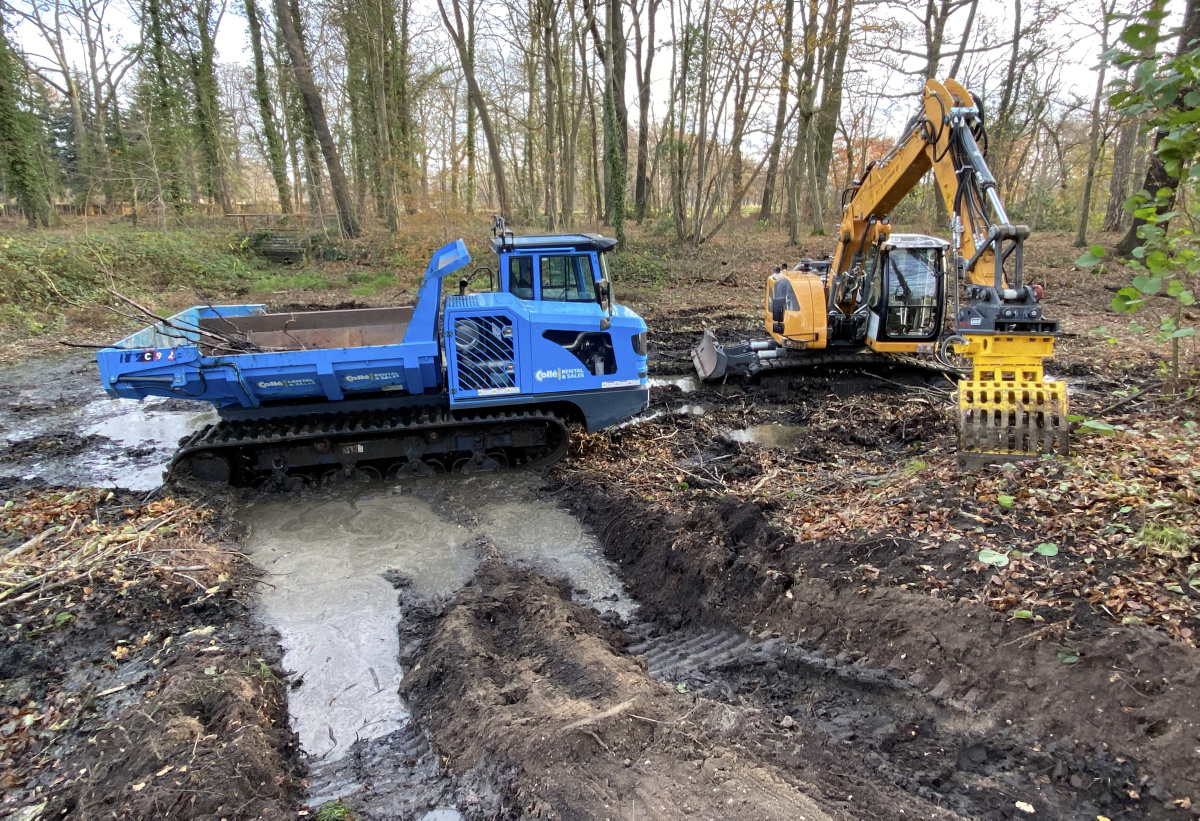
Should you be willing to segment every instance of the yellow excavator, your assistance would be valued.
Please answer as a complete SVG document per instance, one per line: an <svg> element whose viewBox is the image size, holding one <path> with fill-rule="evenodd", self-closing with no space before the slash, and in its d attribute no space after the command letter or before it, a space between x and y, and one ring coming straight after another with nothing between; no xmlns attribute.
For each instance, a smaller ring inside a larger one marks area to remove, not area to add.
<svg viewBox="0 0 1200 821"><path fill-rule="evenodd" d="M984 158L986 135L981 101L955 80L927 80L919 111L888 155L869 164L860 178L843 191L837 249L832 259L804 259L792 269L778 268L766 281L764 324L771 338L723 347L709 329L691 356L703 380L721 380L732 374L750 375L778 369L925 357L954 370L950 354L968 359L971 371L958 381L960 467L965 468L1069 451L1066 384L1045 379L1042 361L1051 356L1058 323L1044 317L1040 287L1023 282L1022 255L1029 228L1011 224ZM950 214L953 240L891 231L889 214L932 168Z"/></svg>

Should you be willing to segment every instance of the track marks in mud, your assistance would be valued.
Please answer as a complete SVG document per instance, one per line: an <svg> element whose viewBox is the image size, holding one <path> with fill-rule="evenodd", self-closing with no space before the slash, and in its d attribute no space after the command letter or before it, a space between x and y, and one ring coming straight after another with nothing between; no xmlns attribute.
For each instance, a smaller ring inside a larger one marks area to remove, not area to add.
<svg viewBox="0 0 1200 821"><path fill-rule="evenodd" d="M744 713L762 715L787 736L791 748L784 758L798 762L807 781L835 795L841 790L862 792L870 782L894 785L934 804L971 818L1006 817L1002 809L1014 810L1018 801L1034 806L1043 817L1070 818L1114 814L1121 786L1136 779L1135 765L1101 749L1079 749L1063 743L1031 744L1018 727L1000 726L975 712L973 697L961 700L931 696L898 677L843 654L833 658L776 637L753 642L748 635L713 629L686 629L648 639L629 650L645 652L652 673L702 697L720 701ZM1141 811L1124 812L1125 817L1142 817Z"/></svg>
<svg viewBox="0 0 1200 821"><path fill-rule="evenodd" d="M802 660L748 662L746 656L722 667L703 694L811 725L847 752L830 767L847 767L846 759L863 762L850 773L871 781L882 779L966 812L988 818L987 808L1028 800L1046 817L1075 818L1081 806L1110 817L1155 817L1174 808L1172 802L1200 795L1200 730L1193 706L1200 702L1200 654L1149 630L1124 627L1077 629L1014 622L982 606L948 602L893 588L868 593L798 573L789 560L792 542L750 503L704 495L696 503L665 510L603 479L579 474L559 492L585 524L594 527L646 617L662 631L751 628L756 638L778 637L845 666L883 670L911 686L902 697L847 682ZM1078 663L1064 665L1058 650L1081 653ZM788 699L820 693L811 707ZM875 716L897 728L879 734ZM703 678L688 685L705 688Z"/></svg>
<svg viewBox="0 0 1200 821"><path fill-rule="evenodd" d="M751 641L746 635L733 631L712 630L699 632L694 634L678 633L651 638L627 648L630 654L644 656L649 674L658 679L675 680L701 668L713 668L744 657L751 647Z"/></svg>
<svg viewBox="0 0 1200 821"><path fill-rule="evenodd" d="M486 769L505 783L501 818L525 815L553 818L672 818L787 819L951 817L931 804L890 786L859 779L811 784L798 775L798 761L789 758L794 742L791 733L764 719L762 712L684 693L649 676L643 662L623 652L624 637L591 612L572 602L567 587L538 575L493 561L483 565L473 582L430 624L431 630L402 686L405 694L457 779ZM744 650L728 645L726 633L717 642L702 640L682 650L659 645L661 658L730 660ZM478 813L460 805L470 818Z"/></svg>

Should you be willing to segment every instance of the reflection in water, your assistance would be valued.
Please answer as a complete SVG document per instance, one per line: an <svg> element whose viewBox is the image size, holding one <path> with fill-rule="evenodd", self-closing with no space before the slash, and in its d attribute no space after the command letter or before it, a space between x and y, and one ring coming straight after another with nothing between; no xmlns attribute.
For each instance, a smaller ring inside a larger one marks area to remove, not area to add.
<svg viewBox="0 0 1200 821"><path fill-rule="evenodd" d="M408 719L397 691L400 679L397 593L382 574L392 570L411 580L411 590L421 598L448 597L471 578L482 556L481 543L491 543L502 559L570 580L584 602L631 617L633 607L595 540L567 513L533 496L538 477L508 472L498 476L414 480L391 490L381 481L325 493L260 500L241 511L241 517L251 528L245 545L253 560L266 571L262 605L265 620L279 631L285 653L284 665L302 681L288 696L293 725L307 754L329 762L342 757L356 740L378 738L399 729Z"/></svg>
<svg viewBox="0 0 1200 821"><path fill-rule="evenodd" d="M677 375L656 377L652 377L648 380L650 388L675 387L684 393L689 393L698 390L700 385L698 377L693 374L691 375Z"/></svg>
<svg viewBox="0 0 1200 821"><path fill-rule="evenodd" d="M136 400L98 398L83 404L52 408L31 418L23 419L4 432L4 438L11 442L32 439L52 440L65 434L101 438L82 453L58 452L48 447L45 456L4 467L3 475L15 475L23 479L40 478L50 483L80 486L117 486L133 490L150 490L162 485L163 472L173 455L181 438L206 425L219 421L216 413L208 403L185 403L164 399ZM89 392L105 396L95 385L86 387Z"/></svg>
<svg viewBox="0 0 1200 821"><path fill-rule="evenodd" d="M806 426L798 425L787 425L772 423L731 431L728 438L736 442L761 444L768 447L785 448L797 445L807 432Z"/></svg>
<svg viewBox="0 0 1200 821"><path fill-rule="evenodd" d="M117 448L86 454L76 465L92 475L130 490L150 490L162 484L163 472L176 450L180 439L205 426L220 421L216 412L210 405L196 403L194 409L180 411L160 408L171 400L106 400L91 403L83 408L84 420L97 419L82 430L84 436L96 435L108 438Z"/></svg>

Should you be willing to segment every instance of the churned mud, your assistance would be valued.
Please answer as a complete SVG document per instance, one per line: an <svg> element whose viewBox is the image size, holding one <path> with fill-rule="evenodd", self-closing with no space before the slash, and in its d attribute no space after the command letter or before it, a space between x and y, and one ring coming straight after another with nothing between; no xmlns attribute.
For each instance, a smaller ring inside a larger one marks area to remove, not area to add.
<svg viewBox="0 0 1200 821"><path fill-rule="evenodd" d="M491 561L448 607L415 657L403 689L457 777L470 782L485 777L504 788L497 805L476 807L502 817L602 818L807 818L857 817L853 807L887 806L892 817L950 817L895 789L869 787L864 791L819 788L789 765L796 734L772 725L772 717L687 693L648 674L644 661L623 651L626 637L571 600L569 588L542 576Z"/></svg>

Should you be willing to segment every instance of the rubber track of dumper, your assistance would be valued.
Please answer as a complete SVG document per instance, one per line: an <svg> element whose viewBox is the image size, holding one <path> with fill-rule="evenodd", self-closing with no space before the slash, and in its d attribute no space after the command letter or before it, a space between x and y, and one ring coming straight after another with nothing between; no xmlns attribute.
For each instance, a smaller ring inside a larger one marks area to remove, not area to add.
<svg viewBox="0 0 1200 821"><path fill-rule="evenodd" d="M440 409L416 411L376 411L339 414L335 413L269 420L226 420L208 426L182 441L165 474L170 477L178 464L190 455L205 451L219 452L275 445L285 445L316 439L351 440L362 437L382 438L392 434L405 434L422 431L489 425L516 425L547 421L560 429L562 444L549 455L523 466L532 468L552 464L564 455L570 433L561 417L547 411L527 410L476 412L453 412Z"/></svg>
<svg viewBox="0 0 1200 821"><path fill-rule="evenodd" d="M963 372L937 362L899 355L871 353L833 353L807 355L801 354L780 359L759 360L759 373L833 366L863 367L890 364L915 369L950 375L962 375Z"/></svg>

